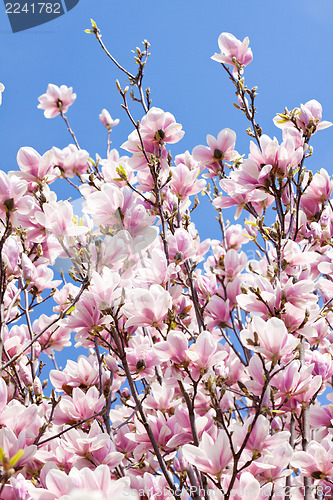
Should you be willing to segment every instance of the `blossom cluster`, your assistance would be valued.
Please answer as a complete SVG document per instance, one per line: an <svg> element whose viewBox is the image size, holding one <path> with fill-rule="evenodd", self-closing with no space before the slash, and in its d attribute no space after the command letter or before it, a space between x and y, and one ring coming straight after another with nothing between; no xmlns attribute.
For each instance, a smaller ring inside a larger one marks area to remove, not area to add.
<svg viewBox="0 0 333 500"><path fill-rule="evenodd" d="M0 497L5 500L146 499L276 499L288 490L296 498L333 498L333 397L331 392L333 371L333 280L333 208L331 202L333 181L324 167L314 174L306 167L313 150L309 143L313 134L331 124L322 120L322 106L314 99L273 119L282 130L282 141L265 135L255 120L255 89L245 87L244 68L253 60L248 37L243 42L224 32L219 38L220 53L212 57L227 71L236 89L238 107L252 124L249 155L236 152L236 132L224 127L215 138L208 133L207 142L173 158L168 148L181 140L185 132L172 114L150 104L149 92L142 93L142 77L149 45L136 53L140 79L129 76L132 87L138 89L143 116L122 146L123 153L111 148L111 131L118 123L105 108L98 117L108 132L106 157L93 157L80 147L65 115L77 97L70 87L51 85L38 101L47 119L61 115L74 141L62 150L55 147L41 155L29 146L20 149L17 156L18 171L0 172L0 254L1 260L0 307ZM193 219L201 195L207 197L220 225L220 234L201 241ZM59 200L51 185L54 181L69 182L83 199L83 216L77 217L69 200ZM57 352L70 348L74 339L75 347L87 349L77 360L69 359L62 370L56 363ZM71 260L69 275L54 276L54 263L59 258ZM224 210L235 206L235 220L244 215L241 223L225 223ZM125 113L131 118L126 92L117 82ZM43 380L45 356L55 362L47 380ZM256 248L258 257L249 260L246 248ZM101 37L94 23L91 33Z"/></svg>

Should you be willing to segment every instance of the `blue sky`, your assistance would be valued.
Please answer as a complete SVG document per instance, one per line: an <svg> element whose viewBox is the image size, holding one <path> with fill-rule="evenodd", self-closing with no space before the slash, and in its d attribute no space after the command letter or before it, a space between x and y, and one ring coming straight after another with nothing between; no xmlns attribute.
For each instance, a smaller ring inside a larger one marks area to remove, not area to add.
<svg viewBox="0 0 333 500"><path fill-rule="evenodd" d="M104 41L115 57L130 70L134 70L132 50L146 38L151 44L151 57L146 71L145 84L151 88L153 105L173 113L185 130L185 138L172 149L176 155L199 144L205 144L206 133L216 135L222 128L229 127L237 132L236 149L242 154L248 154L249 140L245 132L247 125L243 116L232 105L234 98L233 86L219 64L209 58L218 51L217 38L222 31L230 32L242 39L248 35L255 58L244 74L249 87L258 85L257 120L267 134L281 138L281 132L272 124L272 118L286 106L290 109L315 97L323 106L325 119L333 121L333 106L331 88L333 68L331 24L333 13L332 0L297 0L276 2L259 0L255 2L215 0L170 0L163 2L148 0L123 2L111 0L80 0L79 4L67 14L42 26L15 34L11 32L4 5L0 4L0 80L6 87L0 112L0 128L1 168L6 171L17 169L16 154L20 146L32 146L42 154L53 146L63 148L71 142L61 118L46 120L42 111L37 108L37 97L44 93L49 83L72 86L78 97L68 113L69 120L78 137L80 145L93 156L97 153L105 157L106 133L98 118L101 109L106 107L114 118L120 118L120 124L113 132L113 146L119 147L132 129L120 105L120 97L115 86L116 77L124 84L125 79L105 56L94 37L83 32L90 27L90 17L95 20L102 32ZM323 167L333 173L330 148L333 140L332 129L317 133L313 140L314 156L308 164L314 171ZM203 237L219 235L213 212L210 220L205 209L197 221ZM60 199L71 195L62 183L56 187ZM133 113L137 120L143 115L139 106L134 105Z"/></svg>

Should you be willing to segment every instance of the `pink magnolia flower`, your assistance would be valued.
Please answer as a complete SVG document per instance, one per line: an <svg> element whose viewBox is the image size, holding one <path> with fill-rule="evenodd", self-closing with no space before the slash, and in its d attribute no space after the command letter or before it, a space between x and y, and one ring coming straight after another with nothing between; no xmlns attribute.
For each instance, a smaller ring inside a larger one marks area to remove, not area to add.
<svg viewBox="0 0 333 500"><path fill-rule="evenodd" d="M126 322L126 327L133 326L152 326L154 325L161 326L167 314L168 310L172 305L172 301L169 292L159 285L154 284L147 290L138 288L129 292L125 305L122 307L122 311L128 319Z"/></svg>
<svg viewBox="0 0 333 500"><path fill-rule="evenodd" d="M85 150L82 149L78 150L75 145L71 144L62 150L55 147L52 148L53 155L53 165L59 169L62 174L69 178L73 178L75 174L80 176L86 173L89 169L90 165L88 161L89 157L89 153Z"/></svg>
<svg viewBox="0 0 333 500"><path fill-rule="evenodd" d="M186 353L186 351L188 348L188 340L186 336L183 332L179 331L172 331L167 335L167 340L158 343L154 345L154 350L157 354L161 361L171 361L178 365L182 364L188 360Z"/></svg>
<svg viewBox="0 0 333 500"><path fill-rule="evenodd" d="M105 403L105 399L103 395L99 396L99 392L95 386L89 388L85 394L80 388L75 387L72 392L72 396L63 395L60 402L55 409L53 422L57 425L76 422L92 417L101 411Z"/></svg>
<svg viewBox="0 0 333 500"><path fill-rule="evenodd" d="M179 199L182 199L198 193L203 190L206 185L206 181L204 179L198 180L197 178L200 172L200 168L189 170L187 166L181 163L180 163L175 167L173 167L169 170L172 174L172 179L170 183L170 188L173 193L176 194Z"/></svg>
<svg viewBox="0 0 333 500"><path fill-rule="evenodd" d="M313 99L303 105L302 103L300 108L301 109L297 108L296 121L297 126L304 132L310 131L313 135L316 131L325 129L333 125L328 121L322 121L322 107L320 103ZM273 120L275 125L279 128L283 128L295 127L292 121L288 120L285 116L277 115Z"/></svg>
<svg viewBox="0 0 333 500"><path fill-rule="evenodd" d="M17 437L11 429L7 427L3 427L0 431L0 446L2 450L5 457L9 460L14 457L19 450L23 450L23 454L18 459L14 467L19 467L23 466L28 463L31 458L35 455L37 449L36 445L27 445L27 434L25 430L19 431Z"/></svg>
<svg viewBox="0 0 333 500"><path fill-rule="evenodd" d="M333 182L325 169L321 168L319 172L315 173L312 179L310 184L305 191L301 199L301 207L307 215L311 217L316 215L321 209L325 202L329 200L332 194L333 188ZM303 184L304 188L307 184L308 180L308 175L306 175Z"/></svg>
<svg viewBox="0 0 333 500"><path fill-rule="evenodd" d="M206 139L209 147L201 145L194 148L192 154L194 159L207 167L210 172L206 177L212 177L223 171L223 161L231 161L238 157L238 153L234 150L236 139L236 133L230 129L226 128L221 130L216 138L209 134L207 135Z"/></svg>
<svg viewBox="0 0 333 500"><path fill-rule="evenodd" d="M325 438L320 443L316 441L312 441L308 444L307 451L297 451L295 452L291 461L291 465L301 470L302 475L315 478L316 479L323 479L328 476L332 477L333 473L333 451L332 440Z"/></svg>
<svg viewBox="0 0 333 500"><path fill-rule="evenodd" d="M168 243L169 255L170 259L177 264L183 262L187 259L192 258L196 253L193 247L193 239L190 233L184 229L178 227L173 234L169 235L167 239Z"/></svg>
<svg viewBox="0 0 333 500"><path fill-rule="evenodd" d="M291 353L299 345L299 339L290 334L289 334L283 321L274 317L266 321L259 317L254 317L248 329L244 329L240 334L243 343L250 349L262 354L266 358L272 361L279 359Z"/></svg>
<svg viewBox="0 0 333 500"><path fill-rule="evenodd" d="M16 176L14 172L9 172L7 175L4 171L0 171L0 217L4 217L5 212L12 212L18 209L21 213L25 214L29 212L30 206L26 203L27 197L22 196L26 193L28 185L25 181Z"/></svg>
<svg viewBox="0 0 333 500"><path fill-rule="evenodd" d="M280 146L276 138L272 139L264 133L260 138L260 142L261 150L252 140L250 144L250 152L249 159L257 163L258 167L262 168L262 165L271 165L273 169L285 175L288 171L289 168L296 169L298 165L302 160L304 152L303 150L303 146L294 142L296 139L288 134Z"/></svg>
<svg viewBox="0 0 333 500"><path fill-rule="evenodd" d="M205 310L206 317L205 318L208 328L212 328L218 326L225 327L228 323L230 319L230 314L229 299L225 300L221 298L217 293L209 302Z"/></svg>
<svg viewBox="0 0 333 500"><path fill-rule="evenodd" d="M44 203L43 208L43 212L36 212L35 217L39 223L47 229L50 233L58 238L62 238L66 235L71 236L76 236L84 234L88 231L88 227L76 224L74 224L74 217L72 205L67 201L60 201L56 203Z"/></svg>
<svg viewBox="0 0 333 500"><path fill-rule="evenodd" d="M49 183L53 182L57 178L53 171L52 152L48 151L42 156L34 149L30 147L23 147L18 151L17 158L17 162L22 173L20 177L25 180L32 182L34 187L36 186L35 181L39 180L40 181L44 180Z"/></svg>
<svg viewBox="0 0 333 500"><path fill-rule="evenodd" d="M272 385L278 389L276 396L277 398L281 397L283 401L287 396L287 399L292 398L294 399L293 403L297 402L295 401L308 403L311 398L320 388L322 384L322 377L319 375L312 376L314 364L300 367L300 363L298 360L294 360L281 372L279 372L272 377Z"/></svg>
<svg viewBox="0 0 333 500"><path fill-rule="evenodd" d="M215 365L220 365L228 355L226 351L217 342L209 331L203 331L198 336L195 343L191 344L190 348L186 352L187 356L191 361L189 369L194 380L199 379L199 376Z"/></svg>
<svg viewBox="0 0 333 500"><path fill-rule="evenodd" d="M204 432L199 447L190 444L186 444L182 448L184 458L190 463L195 466L201 471L220 478L222 474L231 464L233 455L227 435L224 431L220 430L215 441L208 433Z"/></svg>
<svg viewBox="0 0 333 500"><path fill-rule="evenodd" d="M236 79L239 73L242 74L243 72L243 67L247 66L252 61L253 57L252 51L249 47L249 38L246 36L242 42L233 35L229 33L222 33L219 37L218 42L221 53L215 53L211 58L216 61L233 67L233 74ZM240 67L238 70L238 66Z"/></svg>
<svg viewBox="0 0 333 500"><path fill-rule="evenodd" d="M76 362L72 360L67 360L66 366L62 371L56 370L51 370L49 375L52 384L57 391L63 391L65 388L68 395L71 388L78 387L82 389L88 388L98 383L99 379L99 369L96 357L92 356L87 357L81 354ZM102 381L105 381L108 377L104 369L102 372Z"/></svg>
<svg viewBox="0 0 333 500"><path fill-rule="evenodd" d="M185 132L181 130L183 125L176 123L174 116L168 112L164 112L161 108L152 107L145 116L141 119L140 133L145 141L148 141L173 144L178 142L183 137Z"/></svg>
<svg viewBox="0 0 333 500"><path fill-rule="evenodd" d="M288 441L290 435L290 431L280 431L272 435L270 421L262 415L259 416L253 425L254 416L247 418L243 424L236 423L232 426L234 442L240 447L242 445L251 425L251 431L248 439L246 443L246 448L252 452L257 452L261 454L270 455L275 448Z"/></svg>
<svg viewBox="0 0 333 500"><path fill-rule="evenodd" d="M151 377L155 377L155 367L159 365L159 360L156 354L152 349L152 344L149 338L140 334L135 335L137 336L131 338L129 342L129 347L125 348L128 364L132 374L136 374L136 378Z"/></svg>
<svg viewBox="0 0 333 500"><path fill-rule="evenodd" d="M46 93L40 96L38 99L40 103L37 108L44 110L44 116L47 118L52 118L56 116L61 112L66 113L68 109L74 102L77 96L73 91L72 87L68 88L67 86L63 85L59 87L53 84L49 84Z"/></svg>
<svg viewBox="0 0 333 500"><path fill-rule="evenodd" d="M113 120L109 112L105 109L104 108L99 116L99 118L102 124L106 127L108 131L110 131L112 127L116 126L119 122L119 119L117 119Z"/></svg>

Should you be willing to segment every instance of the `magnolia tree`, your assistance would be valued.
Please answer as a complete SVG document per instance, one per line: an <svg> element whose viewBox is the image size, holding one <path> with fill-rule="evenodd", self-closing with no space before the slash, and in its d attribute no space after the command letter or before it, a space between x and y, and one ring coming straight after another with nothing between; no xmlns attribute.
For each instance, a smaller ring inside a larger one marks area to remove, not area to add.
<svg viewBox="0 0 333 500"><path fill-rule="evenodd" d="M247 157L235 151L236 133L223 128L216 138L208 134L208 146L200 145L172 159L168 146L181 140L184 133L172 114L151 106L150 92L142 83L150 43L136 49L137 74L133 74L121 66L108 51L94 22L90 30L110 59L127 76L128 87L117 84L123 107L134 129L122 147L126 156L111 148L111 130L118 122L104 109L99 118L107 131L107 157L94 159L80 146L65 114L76 99L71 87L51 85L38 101L47 119L61 115L73 139L66 149L53 148L42 156L30 147L19 149L17 161L20 171L0 172L1 251L0 316L1 332L0 425L1 499L45 500L158 499L224 499L333 498L333 414L332 395L333 249L333 208L330 200L333 184L325 169L314 174L306 168L312 135L332 124L322 120L322 106L315 100L277 115L273 122L282 130L282 143L263 134L255 119L256 88L247 88L242 71L253 60L248 38L242 42L226 32L219 36L220 53L213 56L231 80L238 100L235 104L249 122L250 152ZM202 242L190 215L199 206L198 192L207 196L216 212L221 234ZM59 177L83 197L83 217L74 216L70 201L59 201L50 186ZM70 348L73 333L76 346L87 349L76 361L69 359L63 370L57 367L54 352ZM59 257L71 259L68 279L54 280L52 266ZM223 211L236 206L235 219L244 211L246 218L243 225L226 223ZM43 372L45 355L54 360L55 370ZM132 105L141 107L143 116L139 122L132 115ZM256 248L256 258L249 260L242 247Z"/></svg>

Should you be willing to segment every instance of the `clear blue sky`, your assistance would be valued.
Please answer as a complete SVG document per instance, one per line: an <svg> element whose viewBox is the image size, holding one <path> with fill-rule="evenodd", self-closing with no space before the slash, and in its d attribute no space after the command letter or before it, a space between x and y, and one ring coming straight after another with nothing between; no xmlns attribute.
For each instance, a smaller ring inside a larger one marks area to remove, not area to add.
<svg viewBox="0 0 333 500"><path fill-rule="evenodd" d="M120 125L113 131L113 145L119 147L132 129L120 107L120 97L115 88L116 77L124 84L124 78L106 57L93 35L84 34L84 29L90 27L90 17L96 21L103 34L103 39L114 56L129 69L134 69L131 51L145 38L151 42L151 56L145 79L146 85L151 87L153 104L173 113L186 132L183 140L173 148L175 154L205 143L206 133L216 135L223 127L230 127L237 132L236 149L242 154L248 154L249 139L244 131L247 125L243 116L232 105L235 90L220 65L209 58L218 51L217 38L222 31L231 32L239 38L249 36L255 59L245 72L247 85L259 87L257 120L265 132L280 139L282 133L272 124L272 118L286 106L290 109L314 98L322 103L324 110L324 119L333 121L333 105L331 87L333 60L332 49L333 0L282 0L278 2L259 0L255 2L215 0L122 1L106 0L80 0L79 4L67 14L42 26L15 34L11 32L3 3L0 4L0 80L6 87L0 112L0 128L1 168L7 171L17 169L16 154L20 146L32 146L42 154L53 146L63 148L69 144L70 138L61 119L46 120L42 111L37 109L37 97L44 93L49 83L70 85L79 96L68 113L69 120L78 137L81 147L88 150L91 156L105 154L106 133L98 118L101 109L106 107L114 118L120 118ZM316 153L310 164L314 170L324 167L332 173L331 146L333 142L332 128L317 134L312 141ZM214 214L210 224L206 213L198 219L198 225L204 237L213 236ZM141 109L137 106L133 111L136 118L141 118ZM59 197L69 196L68 192L58 188Z"/></svg>

